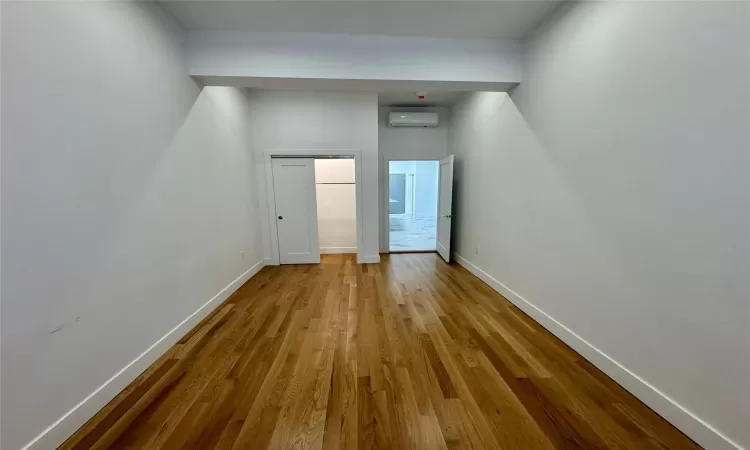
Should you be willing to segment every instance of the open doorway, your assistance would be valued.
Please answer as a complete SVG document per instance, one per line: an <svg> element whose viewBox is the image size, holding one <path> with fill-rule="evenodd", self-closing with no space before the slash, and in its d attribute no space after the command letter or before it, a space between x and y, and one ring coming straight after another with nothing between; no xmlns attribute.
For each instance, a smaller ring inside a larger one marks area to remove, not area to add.
<svg viewBox="0 0 750 450"><path fill-rule="evenodd" d="M439 161L389 161L388 181L389 189L388 202L389 224L388 228L389 236L389 251L394 252L423 251L435 251L437 247L438 183L439 173Z"/></svg>

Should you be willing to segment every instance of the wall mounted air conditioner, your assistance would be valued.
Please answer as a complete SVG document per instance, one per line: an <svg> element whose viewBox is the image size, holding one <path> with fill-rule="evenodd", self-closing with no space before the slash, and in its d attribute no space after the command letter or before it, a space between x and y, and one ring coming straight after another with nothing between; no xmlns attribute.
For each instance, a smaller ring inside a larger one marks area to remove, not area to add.
<svg viewBox="0 0 750 450"><path fill-rule="evenodd" d="M389 127L438 127L438 114L431 112L390 112L388 118Z"/></svg>

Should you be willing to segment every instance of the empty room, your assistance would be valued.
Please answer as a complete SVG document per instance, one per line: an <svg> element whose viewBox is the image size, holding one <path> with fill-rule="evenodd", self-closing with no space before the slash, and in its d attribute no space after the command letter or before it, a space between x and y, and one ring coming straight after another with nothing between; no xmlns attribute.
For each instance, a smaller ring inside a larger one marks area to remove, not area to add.
<svg viewBox="0 0 750 450"><path fill-rule="evenodd" d="M20 1L0 1L0 446L3 450L90 449L683 449L750 450L750 3L742 1L563 1L559 0L361 1Z"/></svg>

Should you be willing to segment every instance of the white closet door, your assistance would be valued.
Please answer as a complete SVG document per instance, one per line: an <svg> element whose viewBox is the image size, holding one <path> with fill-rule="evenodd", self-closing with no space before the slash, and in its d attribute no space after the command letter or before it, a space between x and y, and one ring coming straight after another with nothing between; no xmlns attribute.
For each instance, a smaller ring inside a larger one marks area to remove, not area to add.
<svg viewBox="0 0 750 450"><path fill-rule="evenodd" d="M276 220L280 264L312 264L320 262L320 252L318 244L316 196L314 166L314 160L310 158L272 158L272 165L275 206L277 215Z"/></svg>

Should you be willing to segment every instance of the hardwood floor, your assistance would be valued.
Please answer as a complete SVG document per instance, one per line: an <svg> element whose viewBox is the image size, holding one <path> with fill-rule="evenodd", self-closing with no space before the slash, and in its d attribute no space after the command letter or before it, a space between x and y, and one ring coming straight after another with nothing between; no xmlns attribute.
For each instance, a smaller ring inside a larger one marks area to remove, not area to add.
<svg viewBox="0 0 750 450"><path fill-rule="evenodd" d="M447 265L434 254L398 254L384 257L380 264L356 265L351 255L323 255L321 265L268 267L255 276L60 447L64 449L115 448L277 449L362 448L419 449L477 448L528 449L574 448L667 449L701 448L487 286L458 265Z"/></svg>

